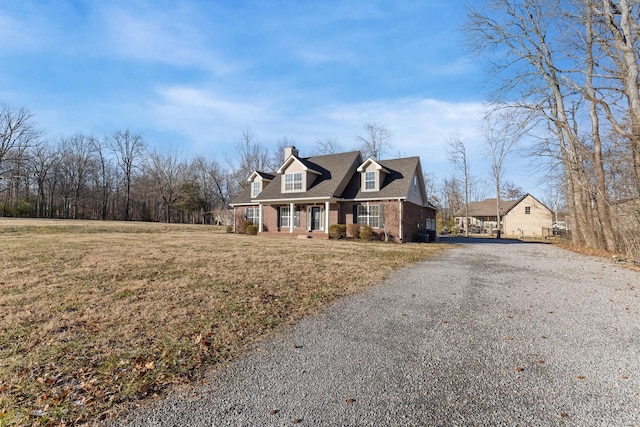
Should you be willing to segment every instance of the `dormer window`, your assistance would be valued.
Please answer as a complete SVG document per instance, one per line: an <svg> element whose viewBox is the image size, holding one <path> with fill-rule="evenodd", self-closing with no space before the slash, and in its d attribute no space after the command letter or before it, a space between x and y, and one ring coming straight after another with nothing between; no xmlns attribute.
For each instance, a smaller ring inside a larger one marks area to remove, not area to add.
<svg viewBox="0 0 640 427"><path fill-rule="evenodd" d="M296 172L294 173L289 173L285 174L285 191L287 192L298 191L302 191L302 172Z"/></svg>
<svg viewBox="0 0 640 427"><path fill-rule="evenodd" d="M261 181L257 180L252 182L252 197L256 197L261 191L261 186L262 188Z"/></svg>
<svg viewBox="0 0 640 427"><path fill-rule="evenodd" d="M375 190L376 188L376 172L374 171L367 171L365 174L365 190Z"/></svg>
<svg viewBox="0 0 640 427"><path fill-rule="evenodd" d="M273 179L274 175L267 173L256 171L254 171L247 181L250 188L251 199L259 196L259 195L264 189Z"/></svg>
<svg viewBox="0 0 640 427"><path fill-rule="evenodd" d="M371 192L376 191L380 191L384 184L386 177L391 173L378 162L370 158L357 168L357 171L361 173L361 191Z"/></svg>

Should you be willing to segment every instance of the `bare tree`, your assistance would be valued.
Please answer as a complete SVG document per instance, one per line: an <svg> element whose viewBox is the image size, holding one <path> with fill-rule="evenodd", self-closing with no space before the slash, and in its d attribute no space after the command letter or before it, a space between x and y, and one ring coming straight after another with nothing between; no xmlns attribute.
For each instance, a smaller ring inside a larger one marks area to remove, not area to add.
<svg viewBox="0 0 640 427"><path fill-rule="evenodd" d="M636 0L581 0L587 10L585 17L587 29L587 43L594 43L598 43L602 51L612 63L612 77L619 83L619 87L614 89L616 93L623 96L627 103L621 116L617 111L601 98L597 98L595 91L587 91L587 97L592 100L597 101L599 106L603 109L614 130L629 141L635 174L637 190L640 194L640 48L639 44L640 32L640 3ZM587 54L593 46L587 45ZM588 70L587 75L593 77ZM601 65L603 60L598 58Z"/></svg>
<svg viewBox="0 0 640 427"><path fill-rule="evenodd" d="M261 171L266 172L272 170L271 158L267 149L262 146L259 141L256 141L251 129L248 128L243 131L240 139L236 144L235 156L229 162L233 171L231 174L231 191L232 197L248 187L247 178L255 171Z"/></svg>
<svg viewBox="0 0 640 427"><path fill-rule="evenodd" d="M493 67L491 75L506 77L499 80L498 90L492 95L497 99L516 98L513 103L522 109L538 112L546 121L547 130L554 136L565 176L568 199L577 228L573 236L577 243L583 242L592 247L599 247L591 210L591 193L588 174L588 154L578 132L579 101L573 96L575 89L569 90L563 82L563 72L560 65L567 56L559 57L564 46L560 38L565 32L559 30L566 3L561 0L489 0L486 9L473 8L468 10L467 37L474 49L485 54L500 53L491 57Z"/></svg>
<svg viewBox="0 0 640 427"><path fill-rule="evenodd" d="M316 144L314 152L319 155L338 154L341 150L338 141L335 137L329 137L322 139L318 138L316 141Z"/></svg>
<svg viewBox="0 0 640 427"><path fill-rule="evenodd" d="M93 171L95 164L95 155L91 141L92 137L81 133L78 133L62 139L60 146L60 160L61 178L60 185L64 201L64 217L76 219L80 217L80 202L87 186L87 181L89 176Z"/></svg>
<svg viewBox="0 0 640 427"><path fill-rule="evenodd" d="M382 227L383 225L384 241L389 242L392 237L391 232L392 228L398 227L400 219L399 212L400 212L395 202L386 202L381 205Z"/></svg>
<svg viewBox="0 0 640 427"><path fill-rule="evenodd" d="M114 182L115 176L111 159L107 155L107 151L108 143L106 139L101 140L92 136L90 141L93 150L96 155L97 168L96 169L96 189L99 193L100 207L100 218L105 221L108 217L108 204Z"/></svg>
<svg viewBox="0 0 640 427"><path fill-rule="evenodd" d="M442 215L443 226L450 227L454 225L453 220L454 222L455 213L461 209L463 205L463 200L460 182L458 178L454 175L449 178L446 178L442 181L441 190L443 210Z"/></svg>
<svg viewBox="0 0 640 427"><path fill-rule="evenodd" d="M146 162L145 171L152 181L155 190L163 202L166 223L170 223L172 219L171 213L180 196L181 179L180 172L184 167L175 155L171 154L163 154L153 151Z"/></svg>
<svg viewBox="0 0 640 427"><path fill-rule="evenodd" d="M37 188L37 193L36 212L37 217L41 218L45 217L46 208L48 201L46 191L46 185L52 174L54 165L58 162L58 152L47 142L43 141L32 146L29 158L29 165L30 171L36 182ZM49 204L49 209L52 207Z"/></svg>
<svg viewBox="0 0 640 427"><path fill-rule="evenodd" d="M468 237L469 231L469 188L470 180L469 167L467 158L466 147L458 135L452 135L448 141L448 153L450 161L454 164L455 167L459 169L463 176L465 215L464 227L465 237Z"/></svg>
<svg viewBox="0 0 640 427"><path fill-rule="evenodd" d="M436 176L431 172L423 172L423 178L425 183L425 187L426 197L427 201L435 205L440 205L440 201L438 197L438 193L437 188L438 187L437 182Z"/></svg>
<svg viewBox="0 0 640 427"><path fill-rule="evenodd" d="M525 191L514 183L508 180L503 182L501 180L500 189L500 198L504 200L516 200L525 195Z"/></svg>
<svg viewBox="0 0 640 427"><path fill-rule="evenodd" d="M365 132L366 132L364 136L356 136L356 141L360 143L360 149L364 158L371 158L375 160L380 160L382 156L387 150L392 148L390 141L391 137L389 132L384 125L373 122L369 122L364 125Z"/></svg>
<svg viewBox="0 0 640 427"><path fill-rule="evenodd" d="M501 181L504 170L504 162L511 151L518 142L524 132L520 121L514 120L512 109L494 109L485 114L483 130L485 139L485 149L491 161L491 171L494 182L494 186L496 198L496 222L497 232L500 233L501 227L501 214L500 210L501 194Z"/></svg>
<svg viewBox="0 0 640 427"><path fill-rule="evenodd" d="M107 142L109 147L116 157L118 167L122 170L125 183L125 205L124 220L130 220L130 210L131 202L130 198L131 190L131 185L135 171L138 166L143 160L146 148L146 144L141 135L132 133L128 130L123 131L115 131L108 137Z"/></svg>
<svg viewBox="0 0 640 427"><path fill-rule="evenodd" d="M23 108L17 110L3 104L0 110L0 176L6 171L2 164L8 154L14 150L23 150L27 148L39 138L41 133L36 130L32 122L33 116L29 111Z"/></svg>

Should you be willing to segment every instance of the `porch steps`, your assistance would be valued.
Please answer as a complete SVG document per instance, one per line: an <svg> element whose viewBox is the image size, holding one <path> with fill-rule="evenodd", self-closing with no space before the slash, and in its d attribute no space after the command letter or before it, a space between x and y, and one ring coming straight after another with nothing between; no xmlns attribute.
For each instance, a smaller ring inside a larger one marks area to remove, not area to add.
<svg viewBox="0 0 640 427"><path fill-rule="evenodd" d="M323 232L296 232L292 233L288 232L280 232L266 231L264 232L258 232L258 236L272 237L287 238L310 239L319 239L328 240L329 238L328 234Z"/></svg>

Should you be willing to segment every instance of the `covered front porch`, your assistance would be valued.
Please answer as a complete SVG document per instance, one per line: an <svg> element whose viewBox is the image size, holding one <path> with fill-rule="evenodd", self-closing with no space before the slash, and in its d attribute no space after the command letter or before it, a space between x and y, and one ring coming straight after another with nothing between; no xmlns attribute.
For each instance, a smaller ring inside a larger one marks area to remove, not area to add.
<svg viewBox="0 0 640 427"><path fill-rule="evenodd" d="M322 235L328 239L328 226L337 221L337 204L326 201L297 201L284 204L280 201L280 203L269 204L265 203L260 204L258 209L261 216L258 220L258 233L264 235L299 235L315 237Z"/></svg>

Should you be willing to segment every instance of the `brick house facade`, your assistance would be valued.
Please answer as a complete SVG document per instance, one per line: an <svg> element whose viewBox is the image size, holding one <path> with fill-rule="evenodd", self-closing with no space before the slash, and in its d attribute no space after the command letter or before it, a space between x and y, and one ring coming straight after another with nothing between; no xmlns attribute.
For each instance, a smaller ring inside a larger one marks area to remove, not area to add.
<svg viewBox="0 0 640 427"><path fill-rule="evenodd" d="M427 202L419 157L412 157L378 161L371 159L363 160L359 151L304 158L300 157L295 147L285 149L284 162L277 172L269 173L256 171L248 179L249 187L230 203L234 211L234 227L249 221L259 227L259 234L302 235L327 238L329 226L333 224L352 224L369 225L379 235L388 234L392 240L401 242L414 241L424 231L435 231L435 207Z"/></svg>

